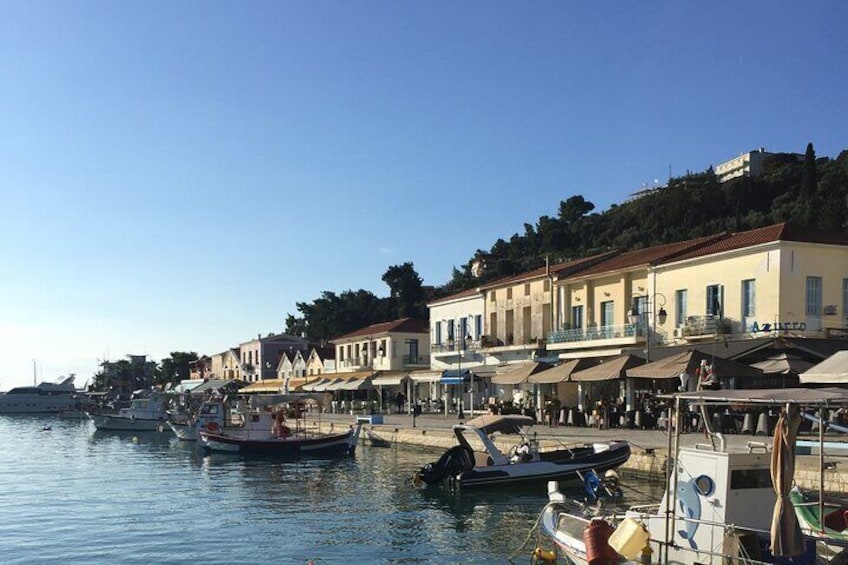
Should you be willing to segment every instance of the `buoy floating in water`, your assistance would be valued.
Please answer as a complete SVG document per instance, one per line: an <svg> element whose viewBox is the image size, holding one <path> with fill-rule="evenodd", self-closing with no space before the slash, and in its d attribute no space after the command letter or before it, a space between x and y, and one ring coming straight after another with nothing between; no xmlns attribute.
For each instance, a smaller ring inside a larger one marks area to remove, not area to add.
<svg viewBox="0 0 848 565"><path fill-rule="evenodd" d="M533 553L533 558L535 562L540 563L556 563L557 560L555 551L546 550L539 547L536 547Z"/></svg>

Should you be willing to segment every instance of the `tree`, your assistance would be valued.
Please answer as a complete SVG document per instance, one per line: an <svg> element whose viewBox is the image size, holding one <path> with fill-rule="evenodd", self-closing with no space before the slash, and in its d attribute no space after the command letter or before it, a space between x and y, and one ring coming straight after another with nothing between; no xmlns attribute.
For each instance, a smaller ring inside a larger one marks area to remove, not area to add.
<svg viewBox="0 0 848 565"><path fill-rule="evenodd" d="M408 317L420 319L426 319L425 295L422 285L422 280L415 270L412 262L408 262L401 265L389 267L382 279L390 288L390 307L394 313L396 319Z"/></svg>
<svg viewBox="0 0 848 565"><path fill-rule="evenodd" d="M190 375L190 364L198 360L198 355L194 352L172 352L169 358L165 358L160 361L157 373L154 376L154 384L166 386L168 384L177 385L180 381L189 379Z"/></svg>

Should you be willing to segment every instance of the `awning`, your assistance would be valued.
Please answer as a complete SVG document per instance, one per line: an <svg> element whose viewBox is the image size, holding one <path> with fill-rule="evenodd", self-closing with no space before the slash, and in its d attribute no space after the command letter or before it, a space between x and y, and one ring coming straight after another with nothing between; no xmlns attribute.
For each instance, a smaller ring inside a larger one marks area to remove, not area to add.
<svg viewBox="0 0 848 565"><path fill-rule="evenodd" d="M304 383L300 388L300 390L308 392L314 391L315 387L329 382L329 379L323 378L319 378L319 379Z"/></svg>
<svg viewBox="0 0 848 565"><path fill-rule="evenodd" d="M242 393L278 393L284 391L285 381L282 379L268 379L247 385L238 392Z"/></svg>
<svg viewBox="0 0 848 565"><path fill-rule="evenodd" d="M522 365L512 370L494 376L491 380L492 384L509 385L517 385L526 382L530 376L550 369L552 366L546 363L530 362Z"/></svg>
<svg viewBox="0 0 848 565"><path fill-rule="evenodd" d="M528 382L539 384L548 384L559 383L568 381L574 372L589 368L598 362L588 358L581 358L566 361L552 368L530 376Z"/></svg>
<svg viewBox="0 0 848 565"><path fill-rule="evenodd" d="M413 382L439 382L442 377L442 372L428 371L414 371L409 373L409 377L411 378Z"/></svg>
<svg viewBox="0 0 848 565"><path fill-rule="evenodd" d="M405 385L409 379L409 375L405 372L385 372L387 373L382 373L378 376L372 379L372 385L376 387Z"/></svg>
<svg viewBox="0 0 848 565"><path fill-rule="evenodd" d="M320 382L310 388L312 392L322 392L332 390L335 384L343 382L341 379L325 379L324 381Z"/></svg>
<svg viewBox="0 0 848 565"><path fill-rule="evenodd" d="M468 380L470 371L466 369L460 370L444 370L440 381L442 384L449 385L457 385L462 384Z"/></svg>
<svg viewBox="0 0 848 565"><path fill-rule="evenodd" d="M172 389L168 392L180 393L184 393L189 392L201 385L205 383L203 379L194 379L192 380L184 380L182 381Z"/></svg>
<svg viewBox="0 0 848 565"><path fill-rule="evenodd" d="M622 355L608 360L593 367L572 373L570 378L572 381L583 382L604 381L620 379L625 377L629 369L636 367L645 363L644 359L640 357L632 355Z"/></svg>
<svg viewBox="0 0 848 565"><path fill-rule="evenodd" d="M228 389L237 388L245 384L243 381L232 379L211 379L196 387L191 390L191 394L199 394L216 389Z"/></svg>
<svg viewBox="0 0 848 565"><path fill-rule="evenodd" d="M371 378L363 378L359 379L353 379L336 384L335 390L362 390L370 387L371 383Z"/></svg>
<svg viewBox="0 0 848 565"><path fill-rule="evenodd" d="M695 350L679 354L626 370L627 377L655 379L666 379L677 378L683 373L694 376L702 361L712 366L713 373L717 378L744 377L755 377L762 376L763 372L759 369L720 357L709 355L698 350Z"/></svg>

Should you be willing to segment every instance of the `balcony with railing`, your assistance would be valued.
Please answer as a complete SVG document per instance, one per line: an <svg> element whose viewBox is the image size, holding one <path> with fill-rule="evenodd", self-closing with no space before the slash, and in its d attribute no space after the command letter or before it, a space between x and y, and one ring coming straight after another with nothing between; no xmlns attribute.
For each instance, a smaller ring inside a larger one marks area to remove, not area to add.
<svg viewBox="0 0 848 565"><path fill-rule="evenodd" d="M711 337L717 334L723 334L730 333L731 326L729 320L715 315L697 315L687 317L684 325L679 329L680 336L685 338L694 339L701 337Z"/></svg>
<svg viewBox="0 0 848 565"><path fill-rule="evenodd" d="M632 345L645 340L646 328L644 323L607 326L595 326L587 328L564 329L550 332L547 338L547 349L574 349L588 347L599 347L625 345Z"/></svg>
<svg viewBox="0 0 848 565"><path fill-rule="evenodd" d="M429 356L423 355L404 355L402 358L403 364L405 368L412 367L430 367L430 360Z"/></svg>

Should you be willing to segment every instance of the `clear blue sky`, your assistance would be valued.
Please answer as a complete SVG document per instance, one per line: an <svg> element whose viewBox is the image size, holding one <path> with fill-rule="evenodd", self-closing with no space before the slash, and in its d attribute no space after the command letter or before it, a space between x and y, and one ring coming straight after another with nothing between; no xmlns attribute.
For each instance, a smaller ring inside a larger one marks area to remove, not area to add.
<svg viewBox="0 0 848 565"><path fill-rule="evenodd" d="M440 285L475 252L557 210L560 201L581 193L601 212L652 180L699 170L755 148L802 152L811 140L819 156L835 157L846 146L848 83L848 5L844 2L257 2L146 2L6 0L0 4L0 304L1 390L32 381L34 359L44 381L75 371L80 384L96 371L98 359L145 353L157 361L173 351L219 352L262 333L283 331L285 315L327 291L365 288L385 297L381 276L389 266L411 261L426 284Z"/></svg>

